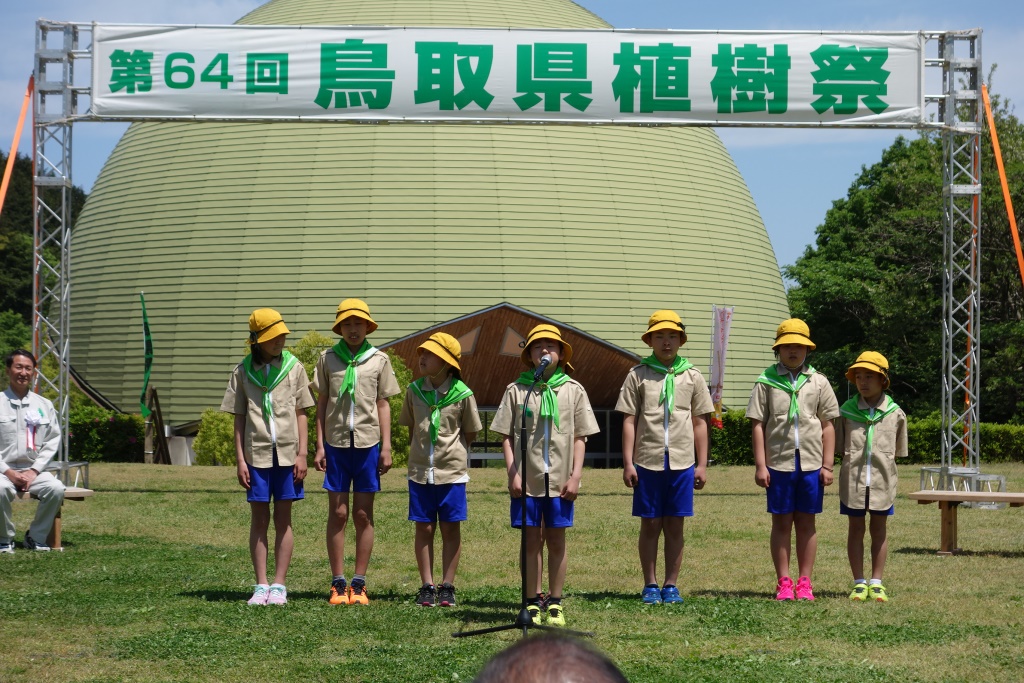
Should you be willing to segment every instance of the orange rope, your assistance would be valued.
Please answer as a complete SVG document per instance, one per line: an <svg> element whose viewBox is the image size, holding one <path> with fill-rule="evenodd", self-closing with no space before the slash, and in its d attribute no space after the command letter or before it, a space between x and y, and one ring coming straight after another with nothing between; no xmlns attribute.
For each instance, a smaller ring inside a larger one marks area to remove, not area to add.
<svg viewBox="0 0 1024 683"><path fill-rule="evenodd" d="M989 126L995 159L1001 183L1004 199L1022 281L1024 285L1024 259L1009 188L999 144L987 86L982 84L982 92L987 119Z"/></svg>
<svg viewBox="0 0 1024 683"><path fill-rule="evenodd" d="M21 111L15 131L14 137L4 171L2 182L0 182L0 213L1 213L12 173L18 146L29 105L31 101L34 89L34 75L30 76Z"/></svg>

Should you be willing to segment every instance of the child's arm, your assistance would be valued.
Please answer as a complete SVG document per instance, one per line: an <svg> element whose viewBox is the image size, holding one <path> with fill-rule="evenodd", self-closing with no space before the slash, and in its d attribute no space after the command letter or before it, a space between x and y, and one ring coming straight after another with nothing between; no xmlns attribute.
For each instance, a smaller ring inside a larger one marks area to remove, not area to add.
<svg viewBox="0 0 1024 683"><path fill-rule="evenodd" d="M770 484L770 474L766 465L765 438L764 427L764 423L758 420L752 420L752 445L755 464L755 481L757 485L763 488L767 488Z"/></svg>
<svg viewBox="0 0 1024 683"><path fill-rule="evenodd" d="M296 423L298 431L298 447L295 464L293 470L293 477L295 482L302 482L305 478L307 473L308 433L308 416L305 409L301 408L296 408Z"/></svg>
<svg viewBox="0 0 1024 683"><path fill-rule="evenodd" d="M633 462L633 458L635 445L635 435L636 415L625 414L623 418L622 435L623 469L623 481L628 488L632 488L636 486L638 482L638 476Z"/></svg>
<svg viewBox="0 0 1024 683"><path fill-rule="evenodd" d="M709 415L691 416L693 431L695 459L696 461L694 473L694 487L701 490L707 481L707 468L709 444Z"/></svg>
<svg viewBox="0 0 1024 683"><path fill-rule="evenodd" d="M586 438L577 436L573 442L573 462L572 473L569 479L563 486L560 492L560 497L573 502L577 497L582 475L582 470L584 461Z"/></svg>
<svg viewBox="0 0 1024 683"><path fill-rule="evenodd" d="M512 498L520 498L523 494L522 483L520 475L515 465L515 460L510 435L503 435L502 444L502 450L508 477L508 488Z"/></svg>
<svg viewBox="0 0 1024 683"><path fill-rule="evenodd" d="M327 392L322 386L317 398L315 422L316 430L316 449L314 462L314 466L317 471L326 472L325 437L325 422L327 409L329 402L329 397Z"/></svg>
<svg viewBox="0 0 1024 683"><path fill-rule="evenodd" d="M234 443L236 455L236 459L237 477L240 485L247 490L251 488L250 481L250 475L244 455L244 435L246 423L246 414L235 414L234 419Z"/></svg>
<svg viewBox="0 0 1024 683"><path fill-rule="evenodd" d="M820 420L822 432L822 468L820 472L821 483L825 486L831 485L834 480L835 438L835 429L832 420Z"/></svg>
<svg viewBox="0 0 1024 683"><path fill-rule="evenodd" d="M390 404L387 398L376 400L380 425L381 439L380 455L378 464L379 474L387 473L392 467L391 444L391 415Z"/></svg>

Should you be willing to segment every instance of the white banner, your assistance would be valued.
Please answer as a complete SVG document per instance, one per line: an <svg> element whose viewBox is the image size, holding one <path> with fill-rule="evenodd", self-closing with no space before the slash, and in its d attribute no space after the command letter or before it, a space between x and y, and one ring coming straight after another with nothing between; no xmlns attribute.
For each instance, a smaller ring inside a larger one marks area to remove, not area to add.
<svg viewBox="0 0 1024 683"><path fill-rule="evenodd" d="M709 387L715 410L712 420L716 427L722 428L722 398L728 341L730 333L734 307L718 307L713 304L713 325L711 361L709 371Z"/></svg>
<svg viewBox="0 0 1024 683"><path fill-rule="evenodd" d="M924 36L917 32L862 33L569 30L514 30L423 28L96 25L93 34L92 119L170 119L387 121L392 122L471 121L705 125L861 125L911 127L923 123Z"/></svg>

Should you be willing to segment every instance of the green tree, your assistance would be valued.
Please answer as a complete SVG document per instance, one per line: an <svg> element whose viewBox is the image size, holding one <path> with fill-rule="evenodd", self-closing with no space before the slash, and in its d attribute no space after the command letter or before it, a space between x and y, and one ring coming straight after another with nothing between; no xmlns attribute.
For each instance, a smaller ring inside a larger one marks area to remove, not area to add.
<svg viewBox="0 0 1024 683"><path fill-rule="evenodd" d="M808 322L818 346L812 360L845 394L845 369L862 350L880 350L890 361L893 395L909 412L922 415L940 408L941 392L943 254L942 241L942 143L938 135L927 133L911 141L900 136L876 164L864 168L843 199L836 200L816 232L816 242L784 273L796 284L788 290L791 311ZM982 414L985 421L1024 422L1024 391L1019 382L1024 360L1024 295L987 129L982 144L982 350ZM1024 128L1003 99L993 96L994 114L1015 207L1024 206Z"/></svg>

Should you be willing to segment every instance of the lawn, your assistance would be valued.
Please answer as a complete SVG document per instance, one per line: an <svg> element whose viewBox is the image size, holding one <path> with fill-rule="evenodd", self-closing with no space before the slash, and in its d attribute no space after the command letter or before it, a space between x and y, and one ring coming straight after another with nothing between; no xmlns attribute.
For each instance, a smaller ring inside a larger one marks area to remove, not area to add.
<svg viewBox="0 0 1024 683"><path fill-rule="evenodd" d="M311 472L306 500L295 506L296 551L289 578L290 604L282 609L245 606L253 582L247 547L248 509L231 468L93 464L94 498L64 505L64 553L0 555L0 681L192 680L197 681L313 680L376 681L469 681L491 655L515 641L518 631L453 640L451 632L509 623L519 603L518 535L509 528L504 472L497 468L473 470L456 609L424 609L411 603L419 582L412 550L413 525L407 521L404 471L388 473L377 503L377 541L369 578L369 607L330 607L324 597L330 580L323 540L327 504L318 473ZM776 603L763 494L754 486L752 468L714 467L707 488L697 496L697 516L688 522L681 587L686 603L678 606L643 606L630 499L617 470L586 470L569 546L566 612L571 627L595 632L594 644L612 657L631 681L1003 681L1024 679L1024 508L960 511L960 542L966 554L938 558L939 509L900 498L890 529L890 558L886 574L889 604L851 604L844 524L833 485L820 518L815 603ZM1009 490L1024 490L1024 465L991 465L986 472L1007 474ZM917 489L918 466L901 469L903 493ZM33 506L14 505L20 539Z"/></svg>

